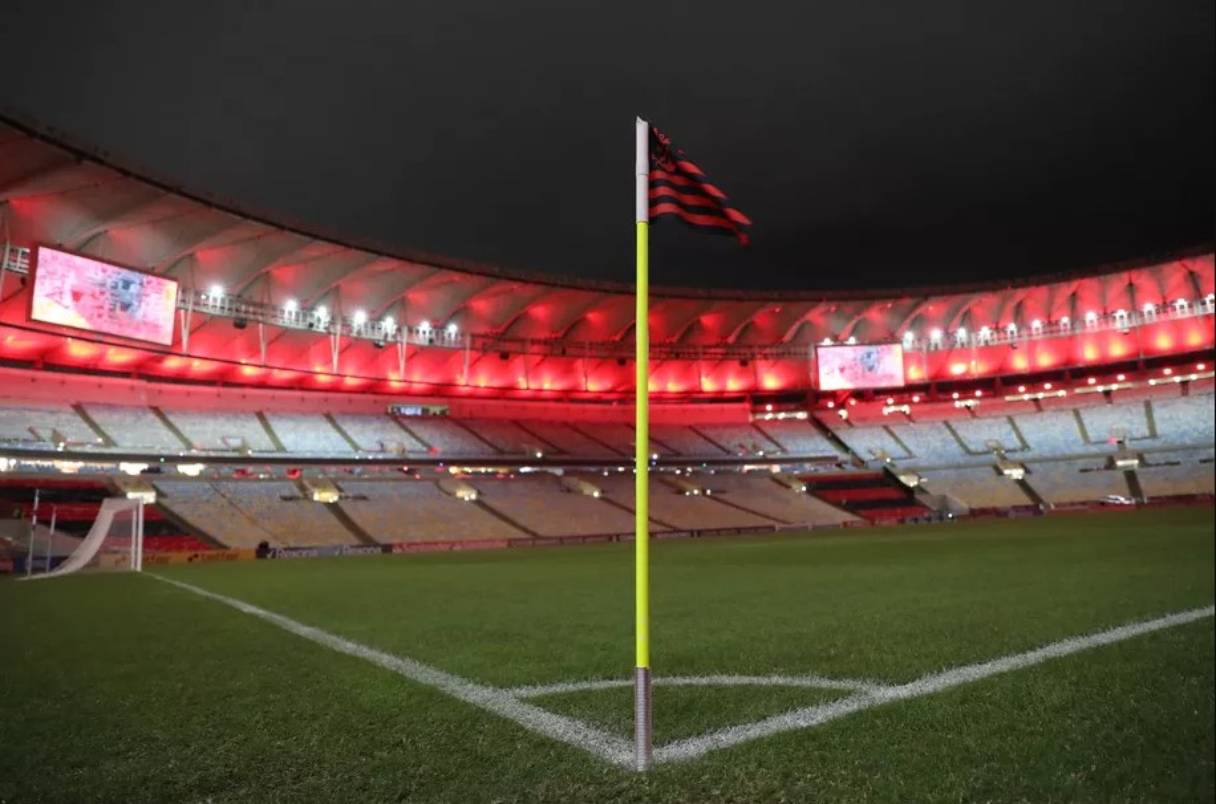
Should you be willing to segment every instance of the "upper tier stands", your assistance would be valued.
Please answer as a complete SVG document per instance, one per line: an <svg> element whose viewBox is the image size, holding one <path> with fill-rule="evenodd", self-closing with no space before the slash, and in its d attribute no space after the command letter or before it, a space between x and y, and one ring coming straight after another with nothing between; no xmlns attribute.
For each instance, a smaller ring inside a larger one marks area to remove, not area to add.
<svg viewBox="0 0 1216 804"><path fill-rule="evenodd" d="M62 437L69 446L102 446L104 442L68 404L40 403L37 407L27 406L0 407L0 443L15 446L46 446L55 444L57 437Z"/></svg>
<svg viewBox="0 0 1216 804"><path fill-rule="evenodd" d="M807 420L793 419L783 419L758 422L753 426L775 442L783 454L802 457L840 457L838 449Z"/></svg>
<svg viewBox="0 0 1216 804"><path fill-rule="evenodd" d="M322 414L265 413L265 419L287 452L306 454L348 454L352 451L351 447L333 427Z"/></svg>
<svg viewBox="0 0 1216 804"><path fill-rule="evenodd" d="M165 411L168 418L177 427L197 450L249 450L257 452L274 452L275 448L264 427L254 413L221 411L217 412L176 410Z"/></svg>
<svg viewBox="0 0 1216 804"><path fill-rule="evenodd" d="M395 454L412 452L422 454L427 453L427 447L398 424L396 420L387 415L367 414L349 414L339 413L333 417L338 426L363 450L369 452L381 452Z"/></svg>
<svg viewBox="0 0 1216 804"><path fill-rule="evenodd" d="M498 451L485 442L479 439L458 423L438 417L418 417L420 418L398 419L399 423L418 441L425 444L434 453L443 456L462 456L495 455Z"/></svg>
<svg viewBox="0 0 1216 804"><path fill-rule="evenodd" d="M766 454L771 455L783 451L779 445L758 429L750 425L709 424L697 426L697 431L730 454L744 456Z"/></svg>
<svg viewBox="0 0 1216 804"><path fill-rule="evenodd" d="M623 453L614 450L584 433L574 425L560 422L530 420L523 423L526 428L552 446L562 455L594 457L619 457ZM628 447L621 447L621 451L626 451Z"/></svg>
<svg viewBox="0 0 1216 804"><path fill-rule="evenodd" d="M89 404L83 406L85 411L118 447L174 452L188 448L154 413L151 408L119 405Z"/></svg>
<svg viewBox="0 0 1216 804"><path fill-rule="evenodd" d="M635 430L623 422L564 422L430 417L393 418L387 415L184 410L92 403L74 408L66 403L15 404L0 399L0 446L15 448L121 449L178 455L189 445L193 450L344 457L358 454L423 455L440 458L525 457L604 459L631 459ZM899 412L886 417L872 409L845 421L829 410L814 414L857 456L876 468L882 456L911 469L929 469L993 463L992 444L998 445L1010 460L1036 461L1114 453L1113 436L1125 438L1130 449L1145 451L1211 445L1216 438L1211 391L1179 395L1174 385L1163 387L1163 397L1111 403L1101 394L1074 395L1085 406L1036 410L1033 403L989 400L973 412L935 403L926 406L923 419L914 407L911 417ZM750 458L759 455L845 459L812 421L788 419L744 424L655 425L650 452L661 456L700 459Z"/></svg>

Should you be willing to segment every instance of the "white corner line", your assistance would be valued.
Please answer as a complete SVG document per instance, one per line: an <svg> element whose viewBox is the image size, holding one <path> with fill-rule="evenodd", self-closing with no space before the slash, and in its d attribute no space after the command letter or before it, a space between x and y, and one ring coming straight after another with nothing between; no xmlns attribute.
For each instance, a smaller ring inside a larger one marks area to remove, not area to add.
<svg viewBox="0 0 1216 804"><path fill-rule="evenodd" d="M576 719L556 714L518 699L507 691L478 683L440 670L412 659L387 653L338 636L242 601L189 584L152 573L143 573L149 577L215 601L268 622L286 631L335 651L361 659L512 721L530 731L583 750L612 764L628 768L634 766L633 747L631 743Z"/></svg>
<svg viewBox="0 0 1216 804"><path fill-rule="evenodd" d="M655 763L685 761L698 758L709 752L777 734L819 725L844 716L890 702L910 699L939 692L1000 674L1037 665L1050 660L1215 616L1216 606L1208 606L1175 613L1151 620L1133 623L1085 635L1067 638L1030 651L951 669L904 684L870 692L861 692L837 701L796 710L747 724L730 727L696 737L674 741L654 750Z"/></svg>

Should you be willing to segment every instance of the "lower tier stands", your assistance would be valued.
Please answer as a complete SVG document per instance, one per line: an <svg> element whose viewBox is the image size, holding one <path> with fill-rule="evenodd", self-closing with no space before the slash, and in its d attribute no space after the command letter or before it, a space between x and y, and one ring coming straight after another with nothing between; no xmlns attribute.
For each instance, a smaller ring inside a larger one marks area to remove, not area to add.
<svg viewBox="0 0 1216 804"><path fill-rule="evenodd" d="M194 528L231 547L255 547L260 541L268 541L277 546L308 546L326 544L356 544L359 540L324 505L302 497L293 483L273 481L225 482L157 481L158 503Z"/></svg>
<svg viewBox="0 0 1216 804"><path fill-rule="evenodd" d="M503 539L521 538L528 534L502 520L475 503L459 500L443 492L435 482L419 480L394 480L390 481L342 481L338 484L346 496L339 504L344 512L365 532L375 540L383 543L394 542Z"/></svg>
<svg viewBox="0 0 1216 804"><path fill-rule="evenodd" d="M921 473L922 485L930 493L947 495L971 508L1004 508L1030 505L1034 503L1015 481L998 472L994 466L963 469L934 470Z"/></svg>
<svg viewBox="0 0 1216 804"><path fill-rule="evenodd" d="M564 488L557 477L547 474L507 481L487 481L474 483L485 505L518 523L533 533L543 536L564 536L630 533L634 530L634 517L630 512L611 504L606 500Z"/></svg>
<svg viewBox="0 0 1216 804"><path fill-rule="evenodd" d="M1146 454L1136 474L1145 494L1150 500L1159 497L1186 495L1216 495L1216 465L1213 461L1215 450L1209 449L1173 451Z"/></svg>
<svg viewBox="0 0 1216 804"><path fill-rule="evenodd" d="M1026 480L1044 500L1054 504L1075 503L1099 500L1111 495L1129 497L1129 488L1123 471L1107 469L1105 460L1088 459L1027 464Z"/></svg>

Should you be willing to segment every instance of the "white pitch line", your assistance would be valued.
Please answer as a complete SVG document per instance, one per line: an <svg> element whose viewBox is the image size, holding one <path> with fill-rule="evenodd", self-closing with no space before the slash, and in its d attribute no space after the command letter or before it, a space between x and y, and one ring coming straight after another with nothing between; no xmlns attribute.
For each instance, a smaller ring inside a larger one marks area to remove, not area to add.
<svg viewBox="0 0 1216 804"><path fill-rule="evenodd" d="M480 684L440 670L412 659L393 655L346 639L234 598L229 597L186 583L150 573L145 573L150 577L224 604L242 612L259 618L289 632L335 651L359 658L510 720L529 730L563 743L579 748L618 766L634 767L633 747L631 743L573 718L555 714L520 700L504 690Z"/></svg>
<svg viewBox="0 0 1216 804"><path fill-rule="evenodd" d="M1171 614L1152 620L1129 624L1082 636L1072 637L1029 651L975 664L958 667L905 684L857 694L834 702L800 709L751 723L727 728L696 737L676 741L654 749L655 763L681 761L698 758L709 752L784 732L816 726L849 714L894 701L905 700L939 692L996 675L1033 666L1049 660L1126 640L1145 634L1216 616L1216 605Z"/></svg>
<svg viewBox="0 0 1216 804"><path fill-rule="evenodd" d="M703 676L687 676L655 677L652 682L654 686L764 686L797 687L878 693L888 689L888 685L866 680L833 678L815 675L769 675L765 676L716 674ZM583 681L520 686L506 690L513 695L522 698L530 698L553 694L632 687L634 682L630 679L600 679Z"/></svg>

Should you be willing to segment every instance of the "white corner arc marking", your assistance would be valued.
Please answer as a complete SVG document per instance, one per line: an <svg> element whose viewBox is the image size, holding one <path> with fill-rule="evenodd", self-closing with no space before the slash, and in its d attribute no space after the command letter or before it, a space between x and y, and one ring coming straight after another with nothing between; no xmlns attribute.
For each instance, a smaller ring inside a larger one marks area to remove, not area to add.
<svg viewBox="0 0 1216 804"><path fill-rule="evenodd" d="M1134 637L1216 616L1216 606L1210 605L1057 641L1032 650L950 669L899 685L887 685L867 680L843 679L813 675L785 676L710 675L655 678L656 686L796 686L843 690L854 693L844 698L655 747L655 764L696 759L708 753L777 734L812 727L883 704L920 697ZM146 576L216 601L335 651L359 658L512 721L530 731L583 750L616 766L633 768L633 744L583 721L546 710L521 699L543 695L631 686L630 680L608 679L526 686L504 689L474 682L409 658L386 653L228 596L152 573Z"/></svg>

